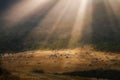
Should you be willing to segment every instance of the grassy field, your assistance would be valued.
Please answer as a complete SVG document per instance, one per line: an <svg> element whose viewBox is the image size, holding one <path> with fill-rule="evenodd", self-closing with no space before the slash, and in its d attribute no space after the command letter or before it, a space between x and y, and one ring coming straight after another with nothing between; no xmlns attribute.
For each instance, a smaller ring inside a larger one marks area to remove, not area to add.
<svg viewBox="0 0 120 80"><path fill-rule="evenodd" d="M115 53L103 52L94 51L93 49L87 48L76 48L78 49L73 49L55 50L36 50L32 51L20 52L16 54L7 54L3 56L2 57L2 66L6 69L10 71L12 75L18 76L23 80L45 80L97 80L97 78L100 78L102 80L111 79L116 80L119 78L120 68L120 54ZM90 74L93 74L91 77ZM114 74L118 74L119 75L114 75ZM103 76L105 75L106 77ZM113 77L110 76L115 76ZM76 73L78 74L75 74ZM102 74L104 75L101 75Z"/></svg>
<svg viewBox="0 0 120 80"><path fill-rule="evenodd" d="M0 0L0 80L110 80L120 80L120 13L120 4L119 0Z"/></svg>

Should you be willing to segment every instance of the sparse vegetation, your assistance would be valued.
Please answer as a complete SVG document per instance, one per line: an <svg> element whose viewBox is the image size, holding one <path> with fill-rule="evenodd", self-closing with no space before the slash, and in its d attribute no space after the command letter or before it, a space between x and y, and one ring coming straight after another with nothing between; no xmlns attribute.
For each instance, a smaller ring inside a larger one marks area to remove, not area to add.
<svg viewBox="0 0 120 80"><path fill-rule="evenodd" d="M29 79L36 78L34 79L39 78L45 76L47 76L44 78L47 78L49 74L51 76L49 76L52 80L52 76L59 77L63 76L68 77L71 77L72 74L74 76L70 79L78 77L81 78L81 77L85 77L89 78L87 80L92 79L90 80L95 80L91 78L109 79L114 79L112 80L118 79L119 73L120 67L119 69L120 63L119 64L120 59L119 58L120 54L109 53L105 52L99 52L89 48L90 47L82 48L72 49L56 50L39 50L22 52L17 54L10 54L6 56L3 56L2 59L4 68L11 71L10 75L11 74L16 74L16 75L21 77L24 80L24 78ZM60 73L65 73L64 75L56 75ZM66 72L71 72L70 74L68 73L66 74ZM118 75L114 76L113 74L118 74ZM14 58L16 60L13 60ZM12 62L9 61L11 61L12 59ZM68 74L68 76L66 75ZM59 78L57 79L59 80ZM76 72L77 71L79 72Z"/></svg>
<svg viewBox="0 0 120 80"><path fill-rule="evenodd" d="M103 79L120 80L120 17L119 0L0 0L0 80L92 80Z"/></svg>
<svg viewBox="0 0 120 80"><path fill-rule="evenodd" d="M110 42L105 42L101 43L93 43L93 48L98 51L109 52L114 52L119 53L120 51L120 43L118 41L117 43L113 42L109 43Z"/></svg>

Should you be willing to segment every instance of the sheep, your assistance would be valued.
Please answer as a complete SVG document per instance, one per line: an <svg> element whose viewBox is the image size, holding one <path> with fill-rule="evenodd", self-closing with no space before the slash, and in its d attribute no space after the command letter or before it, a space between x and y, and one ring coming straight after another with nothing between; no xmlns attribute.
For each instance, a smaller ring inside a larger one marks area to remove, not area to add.
<svg viewBox="0 0 120 80"><path fill-rule="evenodd" d="M68 61L67 64L70 65L72 63Z"/></svg>
<svg viewBox="0 0 120 80"><path fill-rule="evenodd" d="M50 58L55 58L59 57L55 54L51 55L50 54Z"/></svg>
<svg viewBox="0 0 120 80"><path fill-rule="evenodd" d="M90 51L86 51L85 54L91 54L91 52Z"/></svg>
<svg viewBox="0 0 120 80"><path fill-rule="evenodd" d="M41 64L41 62L37 62L37 64Z"/></svg>
<svg viewBox="0 0 120 80"><path fill-rule="evenodd" d="M29 64L29 62L25 62L25 64Z"/></svg>

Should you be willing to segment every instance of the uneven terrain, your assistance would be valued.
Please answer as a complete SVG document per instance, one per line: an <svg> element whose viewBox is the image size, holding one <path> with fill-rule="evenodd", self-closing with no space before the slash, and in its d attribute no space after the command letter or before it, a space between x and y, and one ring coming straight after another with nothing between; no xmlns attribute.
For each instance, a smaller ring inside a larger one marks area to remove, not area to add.
<svg viewBox="0 0 120 80"><path fill-rule="evenodd" d="M2 66L8 70L9 70L13 73L12 74L22 77L21 78L40 80L57 80L61 79L63 80L65 79L70 80L74 79L75 80L79 80L81 79L78 79L82 77L83 76L78 77L78 76L71 77L70 75L57 75L60 74L72 72L80 72L96 70L96 72L101 73L98 71L101 71L104 75L104 71L110 71L106 74L108 74L109 77L106 76L105 78L108 78L110 77L109 74L114 73L116 73L116 71L120 72L120 54L118 53L114 53L100 52L89 49L82 49L78 48L80 49L74 49L56 50L39 50L22 52L15 54L7 54L3 56L2 57ZM92 75L94 76L93 77L88 79L89 80L96 80L97 76ZM88 80L85 77L85 79L83 77L83 79L80 80ZM105 77L100 77L100 75L99 74L99 78L103 78ZM75 74L78 75L80 74ZM48 78L50 79L47 79Z"/></svg>

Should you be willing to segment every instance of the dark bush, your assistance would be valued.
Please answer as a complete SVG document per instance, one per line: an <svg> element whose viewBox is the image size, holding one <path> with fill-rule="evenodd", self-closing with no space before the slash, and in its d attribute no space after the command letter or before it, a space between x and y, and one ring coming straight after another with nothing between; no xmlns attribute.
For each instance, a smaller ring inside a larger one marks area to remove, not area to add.
<svg viewBox="0 0 120 80"><path fill-rule="evenodd" d="M63 75L77 76L84 77L94 78L105 79L115 80L119 80L120 78L120 71L114 70L105 70L100 69L96 70L84 71L79 71L73 72L63 73Z"/></svg>
<svg viewBox="0 0 120 80"><path fill-rule="evenodd" d="M43 70L35 69L31 72L35 73L42 74L45 72Z"/></svg>

